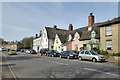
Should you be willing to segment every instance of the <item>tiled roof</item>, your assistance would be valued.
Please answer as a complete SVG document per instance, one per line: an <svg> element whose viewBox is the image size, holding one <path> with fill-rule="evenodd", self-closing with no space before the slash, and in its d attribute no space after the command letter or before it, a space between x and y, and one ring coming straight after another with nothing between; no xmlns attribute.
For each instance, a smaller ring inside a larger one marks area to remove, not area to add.
<svg viewBox="0 0 120 80"><path fill-rule="evenodd" d="M116 18L115 18L111 20L106 21L101 24L100 24L96 26L101 27L113 24L120 23L120 17Z"/></svg>

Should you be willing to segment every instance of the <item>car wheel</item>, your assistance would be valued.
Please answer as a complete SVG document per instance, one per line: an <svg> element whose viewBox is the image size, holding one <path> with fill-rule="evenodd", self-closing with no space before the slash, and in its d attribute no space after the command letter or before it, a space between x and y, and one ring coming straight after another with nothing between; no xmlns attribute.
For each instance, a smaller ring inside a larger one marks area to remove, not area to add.
<svg viewBox="0 0 120 80"><path fill-rule="evenodd" d="M67 59L70 59L69 55L68 57L67 55Z"/></svg>
<svg viewBox="0 0 120 80"><path fill-rule="evenodd" d="M92 60L93 62L97 62L97 61L94 57Z"/></svg>
<svg viewBox="0 0 120 80"><path fill-rule="evenodd" d="M82 61L82 57L79 57L79 60Z"/></svg>

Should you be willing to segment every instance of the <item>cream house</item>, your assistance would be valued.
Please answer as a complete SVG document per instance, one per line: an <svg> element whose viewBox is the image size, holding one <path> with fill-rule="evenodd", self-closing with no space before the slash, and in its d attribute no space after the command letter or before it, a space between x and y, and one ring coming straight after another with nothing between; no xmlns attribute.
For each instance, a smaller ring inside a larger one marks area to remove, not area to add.
<svg viewBox="0 0 120 80"><path fill-rule="evenodd" d="M107 21L97 27L100 27L100 38L101 46L101 50L106 50L110 53L116 53L120 52L120 17L116 18L115 18L112 20Z"/></svg>
<svg viewBox="0 0 120 80"><path fill-rule="evenodd" d="M66 42L68 38L67 39L67 34L56 34L54 42L54 50L59 51L57 52L62 52L63 50L61 46L62 44Z"/></svg>

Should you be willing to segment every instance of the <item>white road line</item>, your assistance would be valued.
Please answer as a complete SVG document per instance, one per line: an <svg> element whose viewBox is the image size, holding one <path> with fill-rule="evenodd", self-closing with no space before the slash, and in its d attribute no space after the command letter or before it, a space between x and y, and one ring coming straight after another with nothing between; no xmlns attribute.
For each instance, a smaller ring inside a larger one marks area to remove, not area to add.
<svg viewBox="0 0 120 80"><path fill-rule="evenodd" d="M15 80L17 80L17 78L15 74L9 64L11 63L7 62L7 61L5 57L6 64L7 63L8 67L10 70ZM5 56L6 57L6 55L2 53L4 57Z"/></svg>
<svg viewBox="0 0 120 80"><path fill-rule="evenodd" d="M106 74L116 76L117 76L119 75L107 72L99 71L95 69L85 68L84 69L92 71L94 71Z"/></svg>
<svg viewBox="0 0 120 80"><path fill-rule="evenodd" d="M51 62L63 65L70 65L68 64L62 63L53 61L49 61Z"/></svg>

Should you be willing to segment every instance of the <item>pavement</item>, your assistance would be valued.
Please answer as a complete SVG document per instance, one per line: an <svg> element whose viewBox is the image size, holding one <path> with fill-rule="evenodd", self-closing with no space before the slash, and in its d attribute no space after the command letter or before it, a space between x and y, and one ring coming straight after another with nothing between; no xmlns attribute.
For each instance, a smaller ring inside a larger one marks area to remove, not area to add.
<svg viewBox="0 0 120 80"><path fill-rule="evenodd" d="M34 54L18 53L16 54L18 55L8 55L7 52L3 52L2 54L4 58L3 59L2 63L3 67L2 72L2 77L5 78L18 78L16 79L23 78L56 78L75 78L119 78L119 76L118 74L120 69L118 65L119 64L114 63L104 62L100 62L94 63L91 61L80 61L77 59L66 59L62 58L62 59L58 57L53 57L41 56L37 54L33 55ZM4 65L8 64L9 64L9 67L7 66ZM7 73L10 73L8 76ZM5 61L4 59L5 57Z"/></svg>

